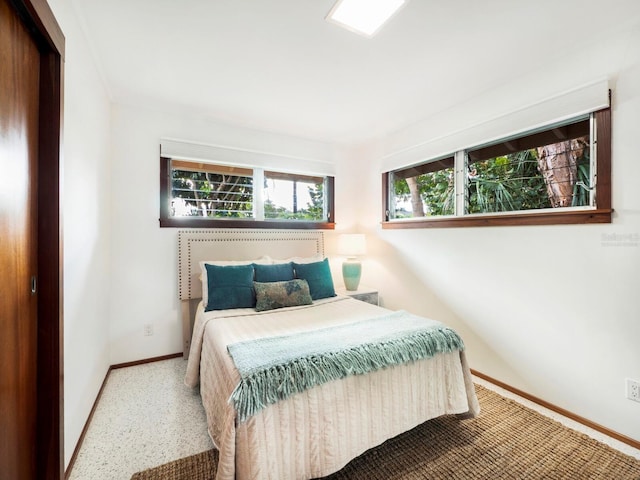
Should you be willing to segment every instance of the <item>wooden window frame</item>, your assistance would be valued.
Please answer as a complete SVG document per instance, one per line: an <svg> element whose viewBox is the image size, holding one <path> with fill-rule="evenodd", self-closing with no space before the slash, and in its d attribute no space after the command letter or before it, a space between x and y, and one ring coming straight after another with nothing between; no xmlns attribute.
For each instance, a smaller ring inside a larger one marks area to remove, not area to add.
<svg viewBox="0 0 640 480"><path fill-rule="evenodd" d="M389 221L388 214L390 202L390 194L389 177L391 172L382 173L382 192L383 196L382 209L382 229L442 228L535 225L588 224L611 223L613 211L611 201L611 109L607 108L594 112L597 136L596 141L596 173L597 185L595 195L595 202L596 208L555 210L530 212L524 211L495 214L467 214L454 217L450 216L442 217L423 217L393 221Z"/></svg>
<svg viewBox="0 0 640 480"><path fill-rule="evenodd" d="M302 230L335 229L335 212L334 177L327 175L327 186L325 194L328 202L327 211L329 221L277 220L233 219L217 219L198 217L174 217L170 215L169 202L171 189L170 180L171 158L160 156L160 214L159 221L160 227L177 228L239 228L262 229L297 229Z"/></svg>

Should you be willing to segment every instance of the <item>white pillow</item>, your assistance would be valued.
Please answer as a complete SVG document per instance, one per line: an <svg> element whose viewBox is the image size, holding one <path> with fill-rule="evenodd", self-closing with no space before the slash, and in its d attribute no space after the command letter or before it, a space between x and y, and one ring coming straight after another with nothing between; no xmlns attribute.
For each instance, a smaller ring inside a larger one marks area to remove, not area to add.
<svg viewBox="0 0 640 480"><path fill-rule="evenodd" d="M207 271L205 266L206 264L219 266L240 265L249 265L255 263L265 265L272 264L273 262L271 258L267 256L263 256L255 260L243 260L239 261L231 260L210 260L200 261L199 263L201 271L200 277L202 285L202 300L205 307L208 305L208 284Z"/></svg>
<svg viewBox="0 0 640 480"><path fill-rule="evenodd" d="M293 262L300 264L306 264L318 262L324 260L324 257L319 253L309 257L292 257L285 259L272 259L272 264L282 264L286 263Z"/></svg>

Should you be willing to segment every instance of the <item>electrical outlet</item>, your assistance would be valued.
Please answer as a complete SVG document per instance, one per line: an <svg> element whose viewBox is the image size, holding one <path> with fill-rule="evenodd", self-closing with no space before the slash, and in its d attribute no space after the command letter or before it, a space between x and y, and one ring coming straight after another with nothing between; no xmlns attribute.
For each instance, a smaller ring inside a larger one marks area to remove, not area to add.
<svg viewBox="0 0 640 480"><path fill-rule="evenodd" d="M152 336L154 332L153 328L153 324L145 324L144 327L144 336Z"/></svg>
<svg viewBox="0 0 640 480"><path fill-rule="evenodd" d="M640 382L627 378L626 381L626 390L627 398L634 401L640 402Z"/></svg>

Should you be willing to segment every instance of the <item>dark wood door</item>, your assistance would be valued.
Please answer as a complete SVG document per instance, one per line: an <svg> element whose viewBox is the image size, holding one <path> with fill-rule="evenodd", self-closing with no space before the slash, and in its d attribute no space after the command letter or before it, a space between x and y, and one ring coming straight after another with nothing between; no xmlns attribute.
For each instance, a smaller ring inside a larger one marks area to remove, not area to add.
<svg viewBox="0 0 640 480"><path fill-rule="evenodd" d="M64 477L63 427L62 246L60 210L60 188L64 36L46 0L0 0L0 480L58 480Z"/></svg>
<svg viewBox="0 0 640 480"><path fill-rule="evenodd" d="M0 479L30 479L36 476L35 454L37 415L37 294L32 291L32 282L37 282L37 174L40 53L32 37L14 11L5 0L0 0L0 279L0 402Z"/></svg>

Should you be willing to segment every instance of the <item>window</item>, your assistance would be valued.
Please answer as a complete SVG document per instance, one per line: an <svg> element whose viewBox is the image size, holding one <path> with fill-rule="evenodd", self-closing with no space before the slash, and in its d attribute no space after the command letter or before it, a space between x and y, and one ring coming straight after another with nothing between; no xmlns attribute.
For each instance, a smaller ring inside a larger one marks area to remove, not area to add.
<svg viewBox="0 0 640 480"><path fill-rule="evenodd" d="M253 171L249 169L197 163L179 160L173 160L171 164L171 180L170 217L232 218L252 218L253 212Z"/></svg>
<svg viewBox="0 0 640 480"><path fill-rule="evenodd" d="M402 219L418 217L428 217L446 215L453 215L455 211L455 181L454 156L437 160L416 166L392 172L390 176L391 199L391 219Z"/></svg>
<svg viewBox="0 0 640 480"><path fill-rule="evenodd" d="M610 178L610 110L607 109L565 122L497 141L456 152L452 155L383 174L385 203L383 228L406 228L573 223L611 223Z"/></svg>
<svg viewBox="0 0 640 480"><path fill-rule="evenodd" d="M589 206L593 203L590 194L594 182L591 176L590 146L590 118L573 123L561 125L522 137L504 140L484 147L471 149L466 152L466 194L465 213L509 212L564 207Z"/></svg>
<svg viewBox="0 0 640 480"><path fill-rule="evenodd" d="M253 168L239 167L161 157L160 214L160 226L165 227L295 228L309 229L333 228L333 177L296 174Z"/></svg>
<svg viewBox="0 0 640 480"><path fill-rule="evenodd" d="M325 186L325 178L268 171L264 171L264 216L268 219L284 219L314 221L323 221L326 217L324 196Z"/></svg>

